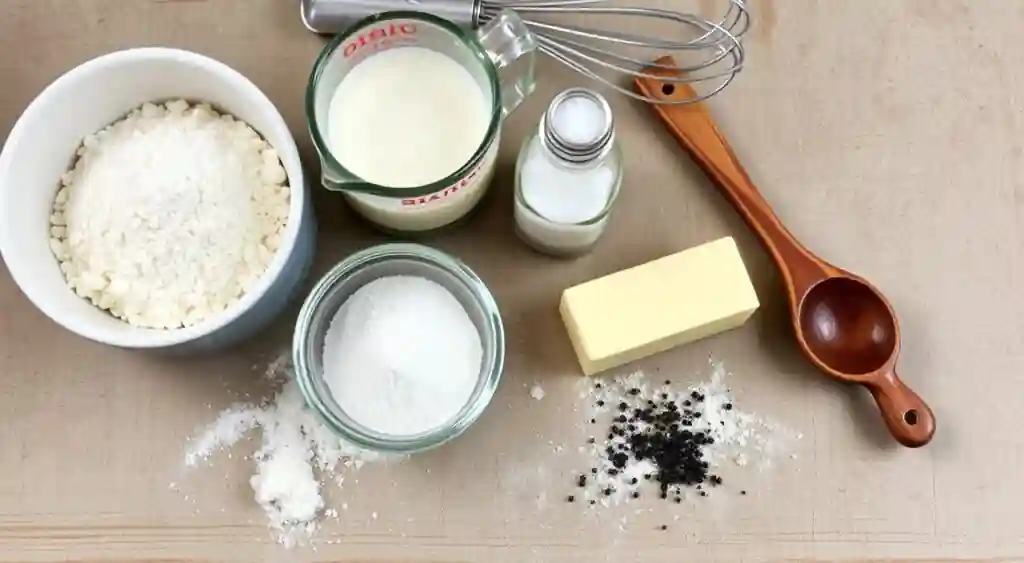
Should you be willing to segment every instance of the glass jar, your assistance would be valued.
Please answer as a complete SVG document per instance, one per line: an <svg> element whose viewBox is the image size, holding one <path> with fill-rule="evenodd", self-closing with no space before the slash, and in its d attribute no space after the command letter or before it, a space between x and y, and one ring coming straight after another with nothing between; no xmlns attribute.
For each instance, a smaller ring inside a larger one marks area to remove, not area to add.
<svg viewBox="0 0 1024 563"><path fill-rule="evenodd" d="M327 427L340 437L360 447L380 453L407 454L434 448L460 435L480 417L496 391L504 366L505 340L502 320L496 303L481 279L466 264L445 253L420 244L393 243L375 246L353 254L332 268L315 286L301 308L293 336L293 355L297 382L308 405ZM423 434L408 436L396 436L379 433L356 422L339 407L323 377L323 343L330 324L339 308L357 289L376 279L395 275L408 275L426 278L444 286L465 309L481 337L483 355L477 384L467 404L447 423Z"/></svg>
<svg viewBox="0 0 1024 563"><path fill-rule="evenodd" d="M517 159L516 169L514 215L518 237L537 251L554 256L571 257L586 253L595 246L605 229L622 183L622 154L615 137L614 124L610 106L600 94L584 88L572 88L557 95L543 115L536 131L525 139Z"/></svg>

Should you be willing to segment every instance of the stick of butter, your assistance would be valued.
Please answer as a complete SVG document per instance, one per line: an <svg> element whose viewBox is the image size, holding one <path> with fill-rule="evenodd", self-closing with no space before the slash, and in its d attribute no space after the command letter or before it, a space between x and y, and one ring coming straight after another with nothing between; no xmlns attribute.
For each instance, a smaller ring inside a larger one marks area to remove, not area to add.
<svg viewBox="0 0 1024 563"><path fill-rule="evenodd" d="M758 299L734 240L726 237L566 289L561 296L560 311L584 374L590 375L740 326L760 307Z"/></svg>

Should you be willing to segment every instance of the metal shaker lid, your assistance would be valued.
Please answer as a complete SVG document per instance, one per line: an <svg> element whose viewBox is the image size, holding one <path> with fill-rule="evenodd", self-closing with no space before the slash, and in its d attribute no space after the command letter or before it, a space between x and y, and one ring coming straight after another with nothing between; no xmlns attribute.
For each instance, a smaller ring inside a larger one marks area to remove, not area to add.
<svg viewBox="0 0 1024 563"><path fill-rule="evenodd" d="M541 141L550 152L561 159L574 164L585 164L604 157L613 146L614 134L614 120L610 106L605 98L595 91L584 88L570 88L558 94L552 101L542 118L541 132Z"/></svg>

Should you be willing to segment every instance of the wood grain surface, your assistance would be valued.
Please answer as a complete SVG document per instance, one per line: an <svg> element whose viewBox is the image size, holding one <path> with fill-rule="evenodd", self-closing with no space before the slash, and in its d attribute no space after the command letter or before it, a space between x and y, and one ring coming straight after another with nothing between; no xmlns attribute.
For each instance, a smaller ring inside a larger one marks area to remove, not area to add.
<svg viewBox="0 0 1024 563"><path fill-rule="evenodd" d="M1021 466L1024 415L1015 400L1024 386L1024 261L1021 253L1024 182L1024 3L1001 0L750 0L759 22L749 37L747 67L732 87L709 103L720 127L786 226L813 251L871 280L890 299L902 323L901 377L930 402L943 429L927 448L909 451L892 443L867 393L820 377L800 356L789 326L784 287L755 238L696 167L680 158L674 141L640 104L611 97L627 165L625 184L605 240L587 258L563 263L535 255L513 237L510 170L520 140L558 89L586 82L547 60L540 65L541 87L508 121L494 194L466 227L431 242L468 262L490 286L504 313L509 343L506 377L491 408L471 431L448 446L401 465L359 471L330 495L342 518L323 527L318 548L285 551L273 544L248 487L250 443L201 470L183 472L184 441L225 406L266 393L257 370L285 349L295 310L252 343L220 356L175 361L103 348L62 331L31 306L0 267L0 561L476 561L501 562L858 561L1015 561L1024 559ZM738 471L726 480L750 492L694 507L589 514L563 501L581 464L572 455L580 438L575 359L556 310L563 287L727 235L737 237L763 306L746 327L654 357L636 366L681 381L699 381L712 354L729 368L738 404L804 433L795 459L782 459L768 471ZM196 50L230 64L263 88L285 116L309 161L313 163L301 101L310 67L324 41L306 32L291 0L5 0L0 3L0 141L35 94L61 73L89 58L125 46L166 45ZM337 198L317 192L321 230L315 276L356 248L384 240L358 223ZM548 392L543 402L528 395L536 381Z"/></svg>

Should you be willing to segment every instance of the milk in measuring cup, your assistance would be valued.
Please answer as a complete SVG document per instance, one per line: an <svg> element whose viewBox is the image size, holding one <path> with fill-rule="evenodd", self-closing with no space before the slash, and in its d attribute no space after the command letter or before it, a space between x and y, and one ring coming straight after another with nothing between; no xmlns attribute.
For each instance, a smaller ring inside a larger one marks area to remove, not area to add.
<svg viewBox="0 0 1024 563"><path fill-rule="evenodd" d="M470 72L452 58L428 48L409 46L382 51L358 63L339 84L330 102L327 126L327 140L333 155L343 167L364 180L385 187L417 187L443 180L467 163L484 142L491 119L490 102ZM354 202L362 212L379 216L386 223L417 230L417 214L424 223L441 224L449 222L439 214L450 214L453 220L475 204L487 183L481 181L465 183L456 190L435 196L433 201L420 202L423 209L413 210L409 204L395 217L395 203L371 196L361 197Z"/></svg>
<svg viewBox="0 0 1024 563"><path fill-rule="evenodd" d="M329 108L328 135L331 150L342 166L367 181L387 187L412 187L429 184L443 179L468 162L485 138L490 119L489 102L470 73L452 58L424 47L402 47L381 52L359 63L341 82L334 94Z"/></svg>

